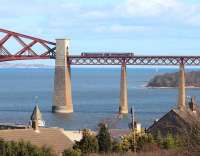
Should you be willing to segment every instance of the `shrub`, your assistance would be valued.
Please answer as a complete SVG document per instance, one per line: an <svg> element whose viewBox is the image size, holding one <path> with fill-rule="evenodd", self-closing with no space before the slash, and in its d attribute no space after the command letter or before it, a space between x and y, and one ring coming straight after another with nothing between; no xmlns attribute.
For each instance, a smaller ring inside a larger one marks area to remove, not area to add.
<svg viewBox="0 0 200 156"><path fill-rule="evenodd" d="M142 150L143 148L143 146L148 145L149 147L152 143L152 146L155 145L155 141L152 135L148 133L136 134L134 134L134 131L132 132L128 135L123 137L122 140L122 150L125 152L129 150L134 151L136 149L138 151Z"/></svg>
<svg viewBox="0 0 200 156"><path fill-rule="evenodd" d="M63 156L81 156L81 152L80 149L66 149L65 151L64 149Z"/></svg>
<svg viewBox="0 0 200 156"><path fill-rule="evenodd" d="M128 137L127 136L123 136L125 137L122 137L122 144L121 142L122 150L123 152L127 152L130 148L130 142Z"/></svg>
<svg viewBox="0 0 200 156"><path fill-rule="evenodd" d="M99 151L102 152L108 153L109 152L112 150L112 142L110 134L108 128L105 124L101 123L99 126L100 129L97 137L99 146Z"/></svg>
<svg viewBox="0 0 200 156"><path fill-rule="evenodd" d="M112 152L116 153L120 153L123 152L122 145L119 141L115 140L112 142Z"/></svg>
<svg viewBox="0 0 200 156"><path fill-rule="evenodd" d="M137 150L141 150L143 147L144 146L148 144L148 145L153 144L154 144L154 140L152 135L147 133L147 134L142 135L138 137L136 143L137 141Z"/></svg>
<svg viewBox="0 0 200 156"><path fill-rule="evenodd" d="M47 148L47 147L40 148L28 142L20 141L19 142L9 141L0 140L0 155L5 156L55 156L55 154L52 150L51 148Z"/></svg>
<svg viewBox="0 0 200 156"><path fill-rule="evenodd" d="M168 149L172 149L177 147L175 139L172 135L173 134L168 133L166 137L163 142L163 148Z"/></svg>

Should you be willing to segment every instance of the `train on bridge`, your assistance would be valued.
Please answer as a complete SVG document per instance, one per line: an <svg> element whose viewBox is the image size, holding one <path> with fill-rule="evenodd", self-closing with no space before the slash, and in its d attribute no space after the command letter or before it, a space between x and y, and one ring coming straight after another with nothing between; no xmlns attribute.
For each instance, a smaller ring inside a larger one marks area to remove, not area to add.
<svg viewBox="0 0 200 156"><path fill-rule="evenodd" d="M105 52L101 53L92 53L84 52L80 54L82 55L80 56L85 57L133 57L134 55L134 53L103 53Z"/></svg>

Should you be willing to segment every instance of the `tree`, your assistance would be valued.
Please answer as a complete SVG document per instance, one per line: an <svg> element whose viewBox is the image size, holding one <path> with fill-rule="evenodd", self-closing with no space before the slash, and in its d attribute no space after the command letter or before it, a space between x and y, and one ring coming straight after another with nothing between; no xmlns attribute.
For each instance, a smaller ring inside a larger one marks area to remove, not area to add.
<svg viewBox="0 0 200 156"><path fill-rule="evenodd" d="M80 149L82 153L94 153L98 152L99 147L98 144L97 138L93 135L92 135L88 129L84 129L83 132L83 136L81 140L79 141L81 142L76 142L74 146L74 149Z"/></svg>
<svg viewBox="0 0 200 156"><path fill-rule="evenodd" d="M105 124L101 123L100 125L99 123L99 127L100 129L97 137L99 146L99 151L102 152L108 153L109 152L112 150L112 142L110 134L108 128Z"/></svg>

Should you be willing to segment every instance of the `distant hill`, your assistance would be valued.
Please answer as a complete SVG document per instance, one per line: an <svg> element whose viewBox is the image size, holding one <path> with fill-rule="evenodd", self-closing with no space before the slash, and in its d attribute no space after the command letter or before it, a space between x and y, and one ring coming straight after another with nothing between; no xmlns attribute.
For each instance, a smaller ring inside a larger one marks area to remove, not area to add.
<svg viewBox="0 0 200 156"><path fill-rule="evenodd" d="M0 68L50 68L54 66L43 64L37 63L39 64L33 64L19 63L12 63L4 62L0 62Z"/></svg>
<svg viewBox="0 0 200 156"><path fill-rule="evenodd" d="M178 87L178 85L179 79L178 81L179 73L177 72L175 73L168 73L160 75L157 75L155 76L148 82L147 87ZM200 87L200 71L193 71L191 72L187 72L186 75L186 86L189 87Z"/></svg>

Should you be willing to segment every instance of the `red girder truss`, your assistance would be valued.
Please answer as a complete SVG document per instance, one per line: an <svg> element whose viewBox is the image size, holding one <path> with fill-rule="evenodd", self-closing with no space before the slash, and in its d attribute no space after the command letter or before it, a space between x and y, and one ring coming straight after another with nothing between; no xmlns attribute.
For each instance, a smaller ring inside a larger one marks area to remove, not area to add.
<svg viewBox="0 0 200 156"><path fill-rule="evenodd" d="M98 56L94 57L96 56L89 57L91 56L77 56L73 55L75 56L69 56L68 60L70 65L120 65L124 64L129 65L163 65L167 66L169 65L173 66L181 64L198 66L199 64L200 66L200 56L141 56L123 57L112 57L106 56L108 57L102 56L103 57Z"/></svg>
<svg viewBox="0 0 200 156"><path fill-rule="evenodd" d="M41 39L22 34L15 32L3 29L0 29L0 32L6 34L1 38L0 39L0 62L5 61L19 60L40 59L55 59L56 57L56 52L55 54L56 47L56 43ZM200 65L200 56L139 56L135 55L131 56L99 56L97 52L96 55L85 56L79 55L72 55L68 56L68 63L71 65L120 65L124 64L129 65L176 65L182 64L189 65L196 65L196 66ZM22 47L21 49L14 54L13 54L4 46L5 44L11 37L15 39ZM40 54L35 50L32 49L35 44L39 44L46 49L42 54ZM31 41L32 42L26 43L23 39L27 39Z"/></svg>
<svg viewBox="0 0 200 156"><path fill-rule="evenodd" d="M6 61L19 60L42 59L46 59L55 58L55 54L56 44L53 42L48 41L30 36L26 35L0 28L0 32L4 34L3 38L0 38L0 62ZM16 40L18 44L20 44L22 48L14 54L7 49L6 48L4 45L6 44L11 37L15 39ZM34 50L32 49L35 44L43 46L45 50L45 51L39 54L40 53L36 50ZM24 41L28 39L31 42L27 44L27 43Z"/></svg>

